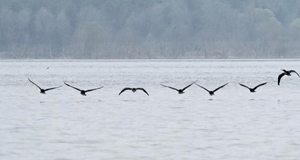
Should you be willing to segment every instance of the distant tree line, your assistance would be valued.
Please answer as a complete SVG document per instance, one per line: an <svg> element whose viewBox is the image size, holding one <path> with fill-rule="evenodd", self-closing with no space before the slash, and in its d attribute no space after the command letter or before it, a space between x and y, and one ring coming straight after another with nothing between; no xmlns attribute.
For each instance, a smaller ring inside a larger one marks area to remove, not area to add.
<svg viewBox="0 0 300 160"><path fill-rule="evenodd" d="M131 58L300 58L300 10L300 0L0 0L0 58Z"/></svg>

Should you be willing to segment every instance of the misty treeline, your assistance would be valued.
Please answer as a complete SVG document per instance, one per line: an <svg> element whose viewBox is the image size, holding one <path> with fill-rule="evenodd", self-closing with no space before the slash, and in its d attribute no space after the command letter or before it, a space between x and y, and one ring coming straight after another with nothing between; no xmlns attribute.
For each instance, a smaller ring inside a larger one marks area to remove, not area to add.
<svg viewBox="0 0 300 160"><path fill-rule="evenodd" d="M300 0L0 0L0 58L299 58L300 22Z"/></svg>

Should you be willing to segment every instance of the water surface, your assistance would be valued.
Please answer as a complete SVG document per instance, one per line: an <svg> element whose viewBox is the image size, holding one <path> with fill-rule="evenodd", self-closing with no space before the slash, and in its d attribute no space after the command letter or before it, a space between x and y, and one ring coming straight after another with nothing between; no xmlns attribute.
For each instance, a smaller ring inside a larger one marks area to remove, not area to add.
<svg viewBox="0 0 300 160"><path fill-rule="evenodd" d="M21 61L10 61L1 61L0 66L1 79L0 118L1 125L0 130L0 159L35 159L52 160L87 159L91 160L106 159L165 159L198 159L230 160L234 159L253 160L263 160L270 159L275 160L298 159L300 155L300 118L299 99L300 78L295 75L288 77L283 77L281 86L277 86L277 76L281 73L280 69L294 69L300 71L300 64L298 60L270 61L225 60L227 61L211 60L146 60L66 61L31 60ZM220 90L212 97L204 90L195 85L186 90L186 94L180 95L170 89L162 87L160 84L181 88L196 80L198 84L202 85L212 90L217 87L229 82L227 86ZM104 88L87 94L86 98L77 91L64 85L64 81L84 90L104 86ZM58 90L48 91L46 95L40 94L38 89L27 80L28 77L44 88L62 85ZM127 91L120 96L117 94L125 87L144 87L151 96L138 92L134 93ZM266 86L260 87L254 95L237 83L242 83L252 87L263 82L269 82Z"/></svg>

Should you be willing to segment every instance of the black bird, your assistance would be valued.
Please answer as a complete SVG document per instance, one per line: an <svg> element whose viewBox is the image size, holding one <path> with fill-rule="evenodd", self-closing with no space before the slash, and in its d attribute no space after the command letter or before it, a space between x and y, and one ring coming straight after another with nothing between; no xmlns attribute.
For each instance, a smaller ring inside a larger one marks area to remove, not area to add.
<svg viewBox="0 0 300 160"><path fill-rule="evenodd" d="M284 75L291 76L291 73L295 73L300 77L298 73L294 70L288 70L288 71L284 69L282 69L283 73L281 73L278 77L278 85L280 85L280 81L281 79Z"/></svg>
<svg viewBox="0 0 300 160"><path fill-rule="evenodd" d="M119 95L125 91L128 90L132 90L132 92L136 92L138 90L142 90L144 92L149 96L149 95L145 89L143 88L129 88L127 87L122 90L121 91L119 94Z"/></svg>
<svg viewBox="0 0 300 160"><path fill-rule="evenodd" d="M44 89L43 89L36 84L28 78L29 81L40 89L40 93L42 94L46 94L46 91L52 90L58 88L62 87L61 86L55 87Z"/></svg>
<svg viewBox="0 0 300 160"><path fill-rule="evenodd" d="M247 86L240 83L238 84L244 87L249 89L251 93L252 92L256 92L254 91L259 87L264 85L268 83L267 82L260 84L253 88L251 88Z"/></svg>
<svg viewBox="0 0 300 160"><path fill-rule="evenodd" d="M219 87L212 91L209 90L201 86L196 83L196 85L204 89L205 90L212 96L215 94L213 93L227 85L228 83L225 84Z"/></svg>
<svg viewBox="0 0 300 160"><path fill-rule="evenodd" d="M168 86L161 84L162 86L167 87L174 90L178 91L178 94L184 94L185 93L184 90L185 90L195 83L195 82L192 83L182 89L178 89Z"/></svg>
<svg viewBox="0 0 300 160"><path fill-rule="evenodd" d="M103 86L102 86L98 88L91 89L87 90L82 90L73 86L70 85L64 82L64 84L70 87L79 91L80 91L80 94L84 96L86 96L86 92L88 92L96 90L103 88Z"/></svg>

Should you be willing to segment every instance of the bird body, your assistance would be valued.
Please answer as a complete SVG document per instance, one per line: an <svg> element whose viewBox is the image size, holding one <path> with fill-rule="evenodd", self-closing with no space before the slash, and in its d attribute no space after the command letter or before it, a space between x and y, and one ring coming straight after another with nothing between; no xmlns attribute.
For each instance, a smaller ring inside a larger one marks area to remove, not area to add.
<svg viewBox="0 0 300 160"><path fill-rule="evenodd" d="M70 85L64 82L64 84L76 90L80 91L80 94L84 96L86 96L86 92L89 92L103 88L103 86L97 88L85 90L82 90L73 86Z"/></svg>
<svg viewBox="0 0 300 160"><path fill-rule="evenodd" d="M127 87L123 89L122 89L120 93L118 94L121 95L124 91L129 90L133 91L131 92L137 92L135 91L140 90L147 94L149 96L148 92L143 88L131 88Z"/></svg>
<svg viewBox="0 0 300 160"><path fill-rule="evenodd" d="M42 94L46 94L46 91L52 90L58 88L62 87L61 86L55 87L44 89L39 86L28 78L29 81L33 84L40 89L40 93Z"/></svg>
<svg viewBox="0 0 300 160"><path fill-rule="evenodd" d="M185 92L184 91L196 82L196 81L192 83L182 89L179 89L172 87L161 84L164 88L165 87L178 91L178 94L184 94Z"/></svg>
<svg viewBox="0 0 300 160"><path fill-rule="evenodd" d="M262 86L268 83L266 82L261 84L260 84L256 86L253 88L251 88L243 84L239 83L239 85L244 86L242 87L248 88L250 92L254 93L258 87Z"/></svg>
<svg viewBox="0 0 300 160"><path fill-rule="evenodd" d="M195 84L208 92L210 96L213 96L215 92L224 87L229 83L227 83L219 87L214 90L210 91L212 90L209 90L202 86L197 84L197 83Z"/></svg>
<svg viewBox="0 0 300 160"><path fill-rule="evenodd" d="M286 76L291 76L291 73L295 73L299 76L297 77L300 77L298 73L294 70L288 70L282 69L283 73L281 73L278 77L278 85L280 85L280 81L283 76L288 75Z"/></svg>

